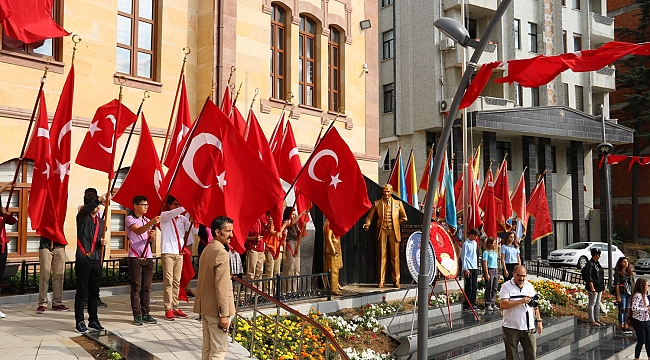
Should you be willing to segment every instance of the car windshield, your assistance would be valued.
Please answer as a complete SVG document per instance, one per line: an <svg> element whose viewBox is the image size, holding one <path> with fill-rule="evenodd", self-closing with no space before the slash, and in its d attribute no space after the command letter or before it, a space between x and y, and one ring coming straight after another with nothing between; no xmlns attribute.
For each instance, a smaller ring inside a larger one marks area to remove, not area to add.
<svg viewBox="0 0 650 360"><path fill-rule="evenodd" d="M589 245L588 243L581 242L575 243L574 243L567 246L563 249L585 249L590 246Z"/></svg>

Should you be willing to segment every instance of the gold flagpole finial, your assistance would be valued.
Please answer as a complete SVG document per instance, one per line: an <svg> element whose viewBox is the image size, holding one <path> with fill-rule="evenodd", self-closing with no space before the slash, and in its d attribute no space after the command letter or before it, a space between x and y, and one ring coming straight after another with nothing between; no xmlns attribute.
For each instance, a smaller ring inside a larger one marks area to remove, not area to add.
<svg viewBox="0 0 650 360"><path fill-rule="evenodd" d="M213 82L213 84L208 96L211 100L215 100L213 99L214 91L216 86L216 82Z"/></svg>
<svg viewBox="0 0 650 360"><path fill-rule="evenodd" d="M227 83L230 84L231 80L233 75L236 70L236 67L235 66L231 66L229 77Z"/></svg>
<svg viewBox="0 0 650 360"><path fill-rule="evenodd" d="M252 109L254 104L256 100L256 98L259 94L259 88L256 88L255 91L254 96L251 103L250 108L251 109Z"/></svg>
<svg viewBox="0 0 650 360"><path fill-rule="evenodd" d="M123 87L127 80L125 77L126 76L120 76L118 79L119 85L120 83L119 92L119 98L118 98L120 102L122 101L123 93Z"/></svg>
<svg viewBox="0 0 650 360"><path fill-rule="evenodd" d="M149 91L144 91L143 97L141 102L140 107L141 108L147 98L148 100L149 96L150 98Z"/></svg>
<svg viewBox="0 0 650 360"><path fill-rule="evenodd" d="M191 48L187 46L185 47L183 47L182 50L184 54L182 66L183 69L185 67L188 55L191 53Z"/></svg>
<svg viewBox="0 0 650 360"><path fill-rule="evenodd" d="M72 37L72 40L74 44L73 49L72 58L71 62L74 63L77 46L77 44L81 42L82 40L82 39L78 34L74 34Z"/></svg>

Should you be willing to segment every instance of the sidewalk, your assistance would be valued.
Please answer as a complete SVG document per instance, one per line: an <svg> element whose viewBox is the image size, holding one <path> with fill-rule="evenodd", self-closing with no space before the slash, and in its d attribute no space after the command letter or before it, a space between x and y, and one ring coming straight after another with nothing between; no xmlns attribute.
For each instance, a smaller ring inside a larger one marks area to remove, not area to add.
<svg viewBox="0 0 650 360"><path fill-rule="evenodd" d="M6 318L0 320L0 358L5 359L65 360L72 359L93 359L93 357L71 339L80 335L74 328L74 300L69 299L75 292L66 291L64 295L64 305L71 308L69 312L62 312L49 310L42 314L36 314L37 302L26 302L11 304L0 304L0 311L5 312ZM161 290L152 292L152 299L156 300L156 304L152 304L150 314L159 321L157 325L134 326L130 306L129 294L109 295L102 289L102 300L108 304L107 308L98 308L99 320L105 328L160 359L201 359L202 330L201 325L196 319L197 315L192 312L192 303L181 302L180 308L191 316L186 319L165 320L163 316L164 308ZM229 343L226 359L232 360L241 359L248 359L248 352L236 343Z"/></svg>

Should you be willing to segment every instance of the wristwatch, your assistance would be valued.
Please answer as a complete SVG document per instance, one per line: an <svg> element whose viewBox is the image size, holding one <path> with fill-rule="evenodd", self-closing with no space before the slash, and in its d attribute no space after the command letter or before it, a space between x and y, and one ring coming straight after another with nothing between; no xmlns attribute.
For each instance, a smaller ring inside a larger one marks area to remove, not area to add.
<svg viewBox="0 0 650 360"><path fill-rule="evenodd" d="M542 320L541 319L537 319L536 318L535 323L542 323Z"/></svg>

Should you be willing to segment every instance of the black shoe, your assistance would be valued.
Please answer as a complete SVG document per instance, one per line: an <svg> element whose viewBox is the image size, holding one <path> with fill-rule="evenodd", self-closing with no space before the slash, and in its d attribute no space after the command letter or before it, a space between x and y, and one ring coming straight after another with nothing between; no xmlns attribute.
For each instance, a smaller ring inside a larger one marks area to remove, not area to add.
<svg viewBox="0 0 650 360"><path fill-rule="evenodd" d="M88 332L88 330L84 322L82 321L77 324L75 328L76 328L76 331L80 333L84 333Z"/></svg>
<svg viewBox="0 0 650 360"><path fill-rule="evenodd" d="M186 295L189 297L195 297L195 295L192 290L188 289L186 289Z"/></svg>
<svg viewBox="0 0 650 360"><path fill-rule="evenodd" d="M89 327L97 331L103 331L106 329L98 322L100 321L92 321L94 322L90 322L88 326Z"/></svg>
<svg viewBox="0 0 650 360"><path fill-rule="evenodd" d="M101 299L98 299L98 307L102 307L106 308L107 306L106 302L105 304Z"/></svg>

